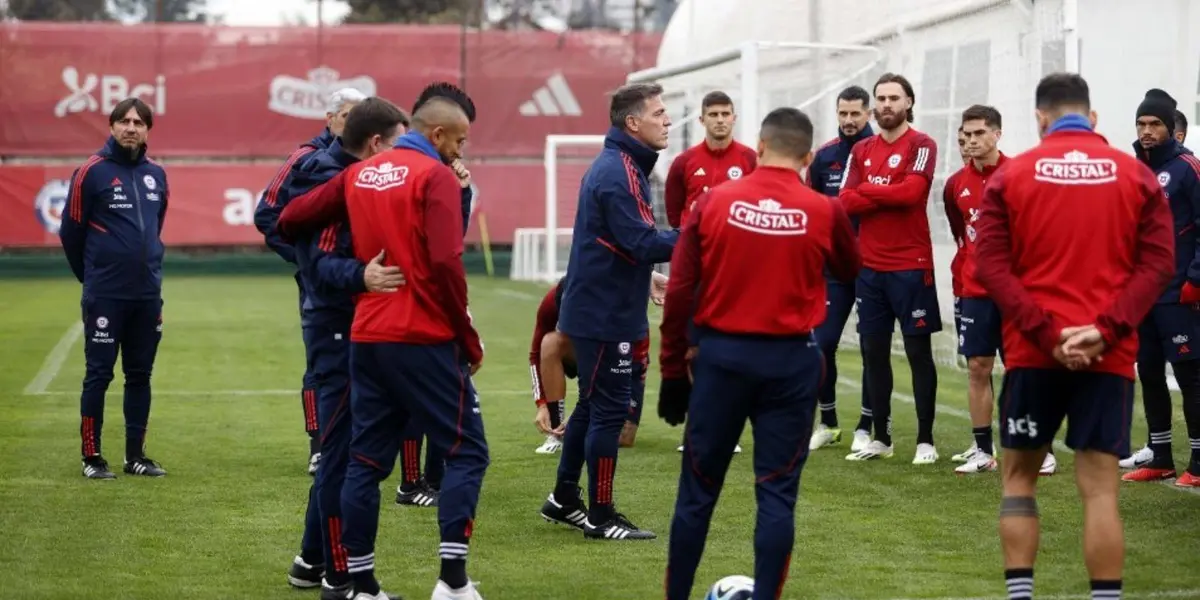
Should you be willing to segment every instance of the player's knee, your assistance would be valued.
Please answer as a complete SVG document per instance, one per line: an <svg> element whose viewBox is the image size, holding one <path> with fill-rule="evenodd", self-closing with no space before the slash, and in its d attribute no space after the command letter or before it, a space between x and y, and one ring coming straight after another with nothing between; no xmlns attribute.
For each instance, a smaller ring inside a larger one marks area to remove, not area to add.
<svg viewBox="0 0 1200 600"><path fill-rule="evenodd" d="M125 369L124 374L126 387L144 387L149 386L151 378L151 371L147 369L138 369Z"/></svg>
<svg viewBox="0 0 1200 600"><path fill-rule="evenodd" d="M994 363L994 357L970 357L968 360L968 376L971 383L986 385L991 380Z"/></svg>
<svg viewBox="0 0 1200 600"><path fill-rule="evenodd" d="M89 389L93 390L102 389L107 389L114 377L113 371L111 367L98 367L88 366L85 376L83 384L84 389Z"/></svg>
<svg viewBox="0 0 1200 600"><path fill-rule="evenodd" d="M1111 501L1115 506L1119 485L1118 459L1116 455L1094 450L1077 450L1074 456L1076 480L1081 499L1086 503Z"/></svg>

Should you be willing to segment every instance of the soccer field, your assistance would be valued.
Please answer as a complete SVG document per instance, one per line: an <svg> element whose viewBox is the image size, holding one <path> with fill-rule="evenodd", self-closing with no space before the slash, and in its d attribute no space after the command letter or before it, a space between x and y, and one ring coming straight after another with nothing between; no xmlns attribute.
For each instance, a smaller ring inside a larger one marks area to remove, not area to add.
<svg viewBox="0 0 1200 600"><path fill-rule="evenodd" d="M148 453L171 473L157 480L120 475L114 482L91 482L80 476L78 391L83 372L78 285L64 280L0 281L0 530L0 598L316 598L316 593L291 590L285 573L299 546L308 487L307 452L298 388L303 365L294 282L287 277L173 278L167 274L164 337L156 365ZM931 468L910 465L915 432L906 365L897 361L896 458L886 461L853 464L843 460L858 409L858 353L842 354L842 447L814 452L802 476L791 577L785 599L1003 598L1004 586L996 523L1000 489L998 476L955 477L948 457L971 444L963 373L941 372L936 437L943 460ZM660 599L669 526L681 460L675 449L683 430L669 427L655 416L657 368L648 375L648 405L635 448L621 451L617 503L636 523L661 535L651 542L587 542L579 532L543 523L537 511L553 483L557 457L533 454L541 439L535 430L526 353L541 287L498 280L471 280L472 313L487 345L486 363L476 379L492 452L473 539L469 571L487 600ZM1200 496L1165 484L1124 485L1121 504L1127 532L1126 598L1200 598ZM410 600L428 597L438 574L436 513L433 509L395 506L395 475L385 483L376 564L385 588ZM1036 583L1039 598L1087 598L1087 578L1081 556L1081 510L1075 496L1070 453L1061 452L1059 476L1041 480L1043 531ZM752 574L754 509L749 432L714 518L694 597L723 575ZM124 445L120 374L110 387L104 442L107 457L118 471ZM1176 464L1186 466L1186 436L1176 404ZM1140 407L1135 415L1133 440L1140 446L1146 434ZM651 307L652 324L662 312Z"/></svg>

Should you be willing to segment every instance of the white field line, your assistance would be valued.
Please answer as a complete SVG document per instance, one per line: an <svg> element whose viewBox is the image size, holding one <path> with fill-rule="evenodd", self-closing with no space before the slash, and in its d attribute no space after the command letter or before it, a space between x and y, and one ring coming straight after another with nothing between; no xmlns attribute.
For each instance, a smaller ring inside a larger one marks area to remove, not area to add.
<svg viewBox="0 0 1200 600"><path fill-rule="evenodd" d="M58 374L74 345L83 334L83 321L76 321L68 328L45 358L40 369L24 390L24 394L29 395L42 394Z"/></svg>
<svg viewBox="0 0 1200 600"><path fill-rule="evenodd" d="M969 412L953 407L937 404L936 412L942 414L959 418L967 421L971 421ZM1194 495L1200 496L1200 488L1187 488L1176 486L1171 480L1158 482L1173 490ZM863 390L862 385L855 381L839 376L837 384L859 391ZM892 399L908 404L915 404L915 400L911 395L893 392ZM1053 443L1053 450L1064 453L1073 453L1073 451L1063 443L1056 439ZM993 422L994 427L999 427L998 423Z"/></svg>

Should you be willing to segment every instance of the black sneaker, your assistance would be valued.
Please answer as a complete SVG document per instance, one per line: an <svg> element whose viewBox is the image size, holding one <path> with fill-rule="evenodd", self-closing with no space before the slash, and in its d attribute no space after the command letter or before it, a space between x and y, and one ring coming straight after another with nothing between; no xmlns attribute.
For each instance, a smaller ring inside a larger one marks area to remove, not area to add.
<svg viewBox="0 0 1200 600"><path fill-rule="evenodd" d="M440 498L440 491L434 489L423 477L414 483L402 484L397 488L396 504L401 505L410 505L422 507L434 507L438 506Z"/></svg>
<svg viewBox="0 0 1200 600"><path fill-rule="evenodd" d="M102 457L98 455L89 457L82 459L82 475L90 479L103 480L111 480L116 478L115 474L111 471L106 460Z"/></svg>
<svg viewBox="0 0 1200 600"><path fill-rule="evenodd" d="M296 556L293 561L288 573L288 583L295 588L306 589L322 586L322 580L324 573L324 566L320 564L311 565L303 561L300 556Z"/></svg>
<svg viewBox="0 0 1200 600"><path fill-rule="evenodd" d="M577 488L575 497L568 502L560 503L552 491L541 509L540 514L546 521L585 530L585 525L587 518L587 508L582 496L582 490Z"/></svg>
<svg viewBox="0 0 1200 600"><path fill-rule="evenodd" d="M167 473L160 465L147 457L143 456L133 460L126 460L124 464L124 472L133 475L142 475L150 477L164 477Z"/></svg>
<svg viewBox="0 0 1200 600"><path fill-rule="evenodd" d="M369 598L372 600L404 600L401 596L387 593L382 590L377 594L372 596L364 593L360 595L355 594L353 583L349 582L338 586L332 586L327 581L323 581L320 600L360 600L363 598Z"/></svg>
<svg viewBox="0 0 1200 600"><path fill-rule="evenodd" d="M586 523L584 528L585 538L594 539L617 540L648 540L657 538L656 534L647 530L641 530L630 522L623 514L617 513L609 521L598 526L592 526L590 522Z"/></svg>

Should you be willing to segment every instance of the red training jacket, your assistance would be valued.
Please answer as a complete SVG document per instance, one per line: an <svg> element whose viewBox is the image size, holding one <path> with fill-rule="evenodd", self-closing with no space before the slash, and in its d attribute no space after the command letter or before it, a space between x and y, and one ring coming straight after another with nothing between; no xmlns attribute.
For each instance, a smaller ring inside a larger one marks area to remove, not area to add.
<svg viewBox="0 0 1200 600"><path fill-rule="evenodd" d="M461 187L449 167L423 153L408 149L392 149L350 166L331 181L290 202L280 217L279 229L286 237L346 214L349 219L356 258L366 264L383 250L385 265L401 267L407 283L392 293L366 293L358 295L350 339L356 342L392 342L416 344L458 343L468 363L477 364L484 356L481 341L472 324L467 305L467 286L463 261Z"/></svg>
<svg viewBox="0 0 1200 600"><path fill-rule="evenodd" d="M947 180L943 192L944 207L952 234L958 245L952 268L952 277L955 296L962 298L987 298L987 293L975 277L976 263L975 254L978 221L987 182L994 172L1009 159L1001 152L997 164L979 169L972 160Z"/></svg>
<svg viewBox="0 0 1200 600"><path fill-rule="evenodd" d="M736 180L753 171L757 163L757 154L755 150L736 141L721 149L711 149L706 140L679 154L672 163L665 183L664 200L669 224L674 228L681 228L697 198L703 193L725 181Z"/></svg>
<svg viewBox="0 0 1200 600"><path fill-rule="evenodd" d="M1172 216L1155 175L1135 158L1114 148L1101 136L1085 129L1052 132L1036 147L1012 159L993 175L986 190L978 227L976 277L1001 311L1005 362L1007 368L1064 368L1051 356L1065 327L1096 324L1108 345L1103 361L1094 363L1089 369L1134 379L1134 362L1138 345L1136 329L1174 273Z"/></svg>
<svg viewBox="0 0 1200 600"><path fill-rule="evenodd" d="M911 270L933 270L933 257L931 235L926 209L937 160L936 143L927 135L910 127L895 142L889 143L879 134L861 141L852 148L844 176L842 190L839 195L848 214L860 218L859 238L864 266L880 272Z"/></svg>
<svg viewBox="0 0 1200 600"><path fill-rule="evenodd" d="M861 261L851 223L837 199L827 197L804 185L797 172L785 168L761 166L749 176L709 191L698 200L674 250L662 325L660 357L663 378L676 378L686 375L687 328L690 317L697 326L735 335L798 336L812 331L825 320L826 288L824 269L828 263L831 275L840 281L854 281Z"/></svg>

